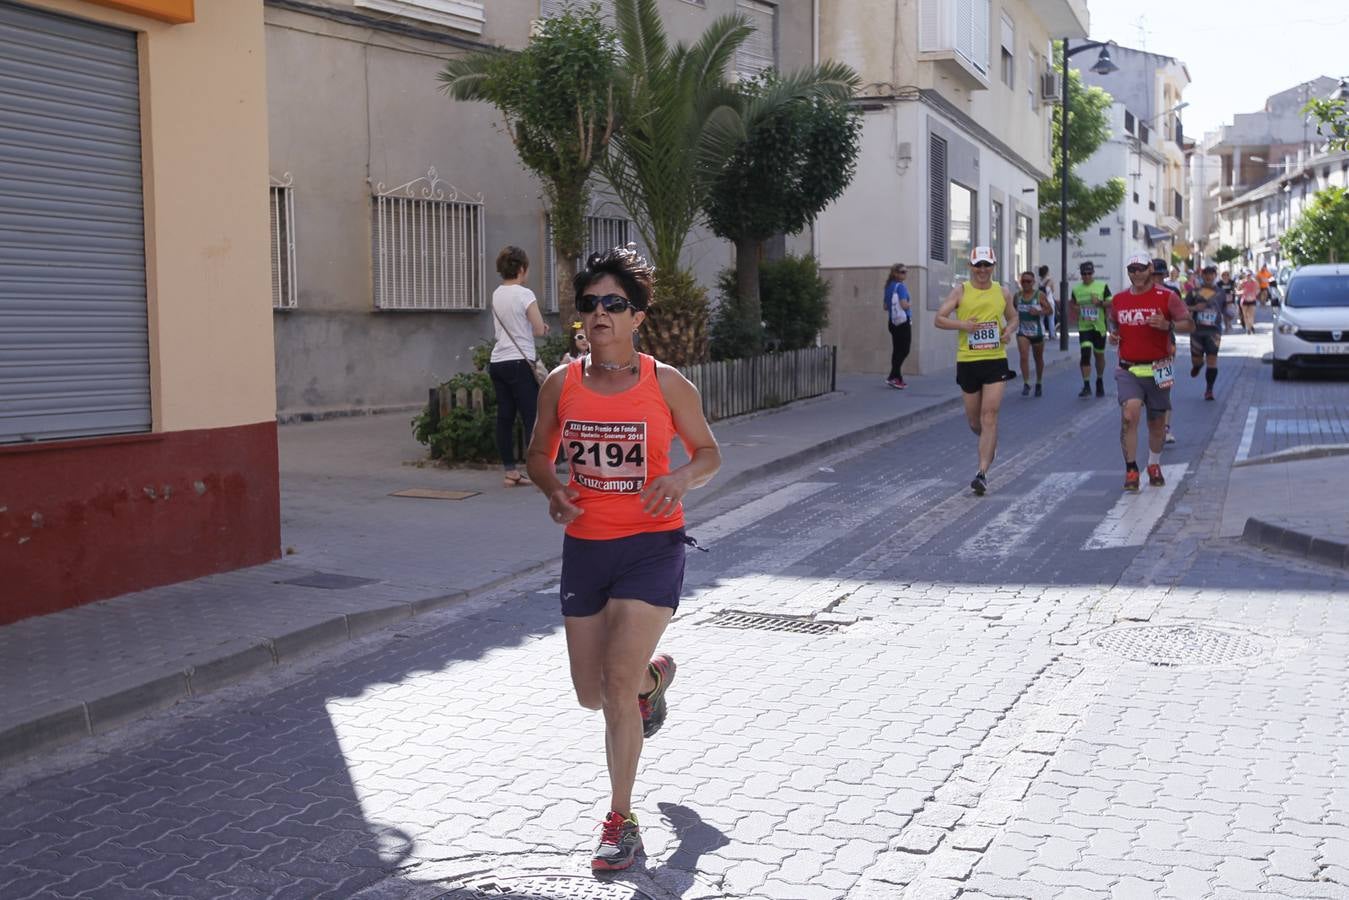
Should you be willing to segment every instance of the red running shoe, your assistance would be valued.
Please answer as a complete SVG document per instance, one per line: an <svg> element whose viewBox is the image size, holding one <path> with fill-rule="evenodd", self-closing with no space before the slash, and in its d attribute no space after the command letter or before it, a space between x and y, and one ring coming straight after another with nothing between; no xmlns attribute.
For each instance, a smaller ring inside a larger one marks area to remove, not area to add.
<svg viewBox="0 0 1349 900"><path fill-rule="evenodd" d="M1165 486L1165 481L1160 464L1151 464L1147 466L1147 470L1149 477L1149 482L1151 486L1156 487Z"/></svg>
<svg viewBox="0 0 1349 900"><path fill-rule="evenodd" d="M643 733L645 738L650 738L662 727L668 712L668 706L665 698L665 694L676 673L676 663L670 655L662 653L654 657L649 664L649 669L656 682L656 686L645 696L639 696L639 705L643 722Z"/></svg>
<svg viewBox="0 0 1349 900"><path fill-rule="evenodd" d="M636 816L630 813L626 816L616 811L611 811L602 823L600 843L592 859L592 871L619 871L631 866L642 847L642 841Z"/></svg>
<svg viewBox="0 0 1349 900"><path fill-rule="evenodd" d="M1136 470L1127 470L1125 475L1124 488L1125 491L1136 492L1140 489L1140 473Z"/></svg>

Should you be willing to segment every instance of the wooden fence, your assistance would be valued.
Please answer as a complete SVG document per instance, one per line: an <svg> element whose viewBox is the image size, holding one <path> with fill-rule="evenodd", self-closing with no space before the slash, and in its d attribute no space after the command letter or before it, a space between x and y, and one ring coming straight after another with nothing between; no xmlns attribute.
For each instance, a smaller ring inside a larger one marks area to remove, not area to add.
<svg viewBox="0 0 1349 900"><path fill-rule="evenodd" d="M832 392L836 384L836 347L826 346L771 354L748 358L705 363L684 367L680 370L700 391L704 413L710 421L775 407L797 400Z"/></svg>

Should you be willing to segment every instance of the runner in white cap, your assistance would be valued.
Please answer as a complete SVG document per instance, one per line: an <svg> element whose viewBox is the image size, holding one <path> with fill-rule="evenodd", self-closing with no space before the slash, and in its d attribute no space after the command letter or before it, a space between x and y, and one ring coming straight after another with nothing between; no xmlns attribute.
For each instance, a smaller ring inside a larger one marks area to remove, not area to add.
<svg viewBox="0 0 1349 900"><path fill-rule="evenodd" d="M998 417L1006 381L1013 377L1007 365L1005 346L1017 332L1019 319L1011 293L1007 288L993 283L992 274L996 259L991 247L979 246L972 249L969 256L971 280L956 285L947 296L933 320L939 329L958 331L956 379L963 393L964 406L970 428L978 437L979 470L970 484L974 494L982 496L987 488L987 475L996 454Z"/></svg>

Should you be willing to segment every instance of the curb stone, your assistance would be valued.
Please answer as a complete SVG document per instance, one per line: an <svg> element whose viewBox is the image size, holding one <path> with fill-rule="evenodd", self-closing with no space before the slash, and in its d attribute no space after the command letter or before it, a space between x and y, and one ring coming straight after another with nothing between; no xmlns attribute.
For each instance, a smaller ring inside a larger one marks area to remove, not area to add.
<svg viewBox="0 0 1349 900"><path fill-rule="evenodd" d="M1247 521L1242 534L1242 540L1247 543L1267 549L1293 554L1330 566L1349 569L1349 543L1313 536L1288 525L1268 522L1251 516Z"/></svg>

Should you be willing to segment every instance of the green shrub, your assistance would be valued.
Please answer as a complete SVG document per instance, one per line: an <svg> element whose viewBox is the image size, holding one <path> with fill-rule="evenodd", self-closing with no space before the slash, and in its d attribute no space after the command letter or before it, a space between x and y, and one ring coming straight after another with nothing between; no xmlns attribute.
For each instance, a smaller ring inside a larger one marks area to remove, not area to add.
<svg viewBox="0 0 1349 900"><path fill-rule="evenodd" d="M483 409L475 409L470 406L452 408L434 424L430 409L425 410L411 420L415 440L428 447L432 459L445 459L457 462L499 462L495 441L496 400L490 377L484 372L456 374L443 385L453 393L463 387L471 396L474 389L482 391Z"/></svg>
<svg viewBox="0 0 1349 900"><path fill-rule="evenodd" d="M713 361L746 358L762 354L764 349L762 323L751 323L735 290L735 273L732 268L722 272L719 278L720 301L712 317L710 341L710 356Z"/></svg>
<svg viewBox="0 0 1349 900"><path fill-rule="evenodd" d="M719 280L721 299L713 320L711 354L715 360L743 358L761 354L767 345L776 350L794 350L813 346L817 334L828 324L828 302L829 284L820 275L816 259L809 255L801 257L789 255L780 260L764 262L760 270L760 288L763 323L750 322L736 293L734 270L723 270Z"/></svg>
<svg viewBox="0 0 1349 900"><path fill-rule="evenodd" d="M817 335L828 324L828 304L829 284L819 274L818 262L811 254L800 257L789 255L780 260L763 263L761 267L760 287L763 316L768 336L780 350L794 350L813 346Z"/></svg>

